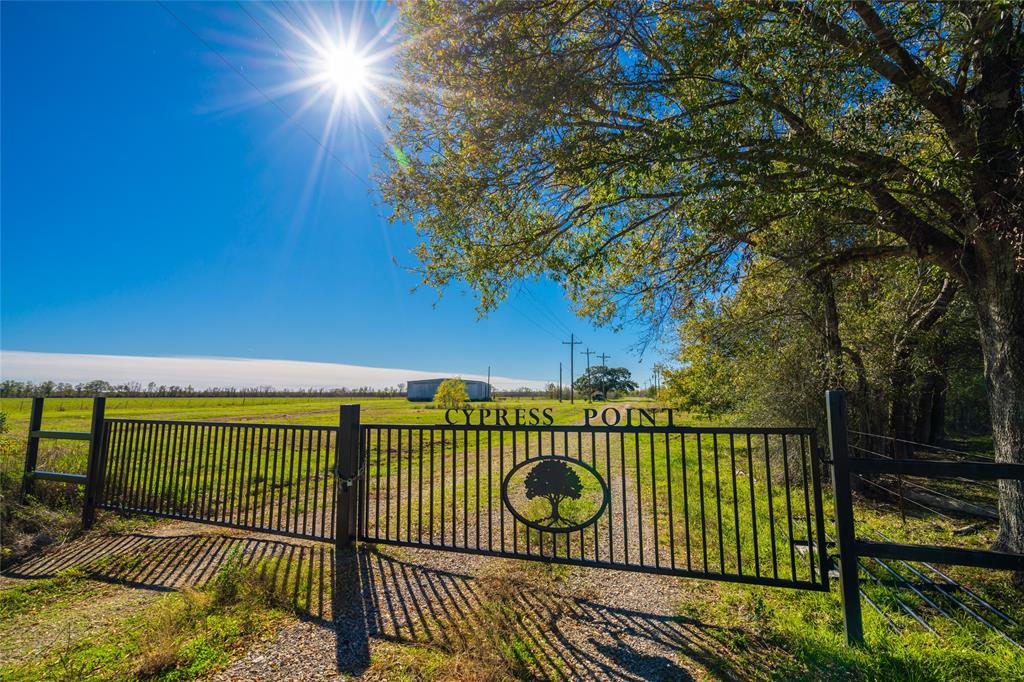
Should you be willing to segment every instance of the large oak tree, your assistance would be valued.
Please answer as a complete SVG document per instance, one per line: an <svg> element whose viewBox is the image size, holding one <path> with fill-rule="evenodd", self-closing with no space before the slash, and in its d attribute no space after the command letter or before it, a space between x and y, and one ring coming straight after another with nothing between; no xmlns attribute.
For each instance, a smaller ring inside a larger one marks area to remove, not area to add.
<svg viewBox="0 0 1024 682"><path fill-rule="evenodd" d="M478 290L484 310L500 303L512 281L545 273L561 280L583 310L602 322L639 311L655 322L736 280L753 252L796 245L812 270L832 269L867 259L911 256L939 266L972 302L982 342L997 460L1024 462L1024 113L1022 109L1023 11L1018 3L855 2L587 2L437 2L403 5L402 22L410 37L400 53L400 84L395 89L395 154L383 183L397 219L414 221L424 239L419 252L427 282L440 286L463 279ZM1024 551L1024 483L1002 481L999 546Z"/></svg>

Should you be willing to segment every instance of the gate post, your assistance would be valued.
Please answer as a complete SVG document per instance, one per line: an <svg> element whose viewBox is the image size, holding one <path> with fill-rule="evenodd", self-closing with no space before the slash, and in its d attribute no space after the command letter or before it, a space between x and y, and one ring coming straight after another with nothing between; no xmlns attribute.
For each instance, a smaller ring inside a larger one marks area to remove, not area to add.
<svg viewBox="0 0 1024 682"><path fill-rule="evenodd" d="M338 490L335 512L335 537L336 559L342 549L351 547L356 535L356 500L355 485L359 465L360 425L360 405L340 405L339 424L337 438L335 471Z"/></svg>
<svg viewBox="0 0 1024 682"><path fill-rule="evenodd" d="M105 435L105 397L95 397L93 403L93 409L90 433L90 441L87 467L82 520L83 529L89 529L93 524L95 517L95 509L104 483Z"/></svg>
<svg viewBox="0 0 1024 682"><path fill-rule="evenodd" d="M21 495L21 503L25 502L27 496L32 492L34 480L33 473L36 469L38 460L39 440L33 433L41 430L44 402L44 397L33 397L28 429L29 433L27 441L25 465L23 476Z"/></svg>
<svg viewBox="0 0 1024 682"><path fill-rule="evenodd" d="M846 638L849 645L863 645L863 628L859 587L858 557L856 553L854 520L848 460L848 433L846 395L843 390L828 390L826 394L829 445L831 454L831 474L835 509L837 544L839 554L840 592Z"/></svg>

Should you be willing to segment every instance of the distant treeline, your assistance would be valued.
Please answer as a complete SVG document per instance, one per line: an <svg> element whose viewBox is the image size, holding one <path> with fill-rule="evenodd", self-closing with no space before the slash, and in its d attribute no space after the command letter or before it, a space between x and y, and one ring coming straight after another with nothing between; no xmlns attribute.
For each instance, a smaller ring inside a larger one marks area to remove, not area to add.
<svg viewBox="0 0 1024 682"><path fill-rule="evenodd" d="M6 398L21 397L86 397L99 396L122 397L382 397L400 397L406 395L406 385L402 383L389 387L375 388L367 386L361 387L308 388L282 389L267 385L255 387L220 387L196 388L192 386L158 385L153 381L145 385L139 382L112 384L103 380L96 380L74 384L66 382L45 381L40 383L5 380L0 383L0 397ZM545 390L537 390L525 387L503 391L495 391L495 395L516 396L540 396L545 394Z"/></svg>

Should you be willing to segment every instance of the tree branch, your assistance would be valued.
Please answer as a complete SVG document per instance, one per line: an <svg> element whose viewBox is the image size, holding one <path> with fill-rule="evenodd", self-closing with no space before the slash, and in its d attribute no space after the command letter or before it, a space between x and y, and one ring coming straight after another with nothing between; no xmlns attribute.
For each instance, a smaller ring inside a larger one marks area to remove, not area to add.
<svg viewBox="0 0 1024 682"><path fill-rule="evenodd" d="M878 245L872 246L853 247L818 262L807 271L807 275L812 276L824 270L831 270L840 268L853 263L871 261L904 256L916 256L915 249L907 245Z"/></svg>

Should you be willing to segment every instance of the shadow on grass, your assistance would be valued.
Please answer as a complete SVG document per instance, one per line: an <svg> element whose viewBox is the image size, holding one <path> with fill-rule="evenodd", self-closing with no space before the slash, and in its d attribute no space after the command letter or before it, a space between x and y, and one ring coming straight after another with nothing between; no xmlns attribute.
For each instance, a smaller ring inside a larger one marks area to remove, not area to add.
<svg viewBox="0 0 1024 682"><path fill-rule="evenodd" d="M687 617L652 614L565 594L548 584L534 584L529 578L503 579L507 560L500 560L493 578L434 568L368 546L340 554L335 576L335 548L321 543L281 540L266 536L139 531L115 536L91 535L5 569L5 577L25 580L51 577L72 567L82 570L95 580L159 592L203 587L235 555L245 564L261 562L286 588L300 617L335 632L337 670L356 675L370 667L370 639L431 647L445 654L490 655L489 649L501 648L514 676L595 679L693 679L680 662L692 659L722 679L770 678L774 652L749 638L750 632L710 625ZM721 641L743 640L741 656ZM607 580L624 580L622 573L607 571ZM667 649L677 653L672 661L659 653Z"/></svg>

